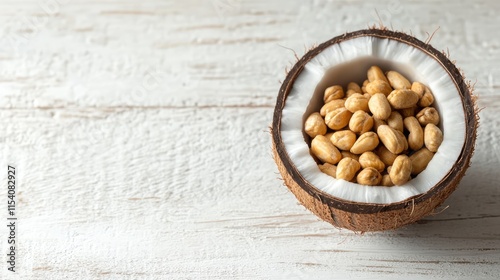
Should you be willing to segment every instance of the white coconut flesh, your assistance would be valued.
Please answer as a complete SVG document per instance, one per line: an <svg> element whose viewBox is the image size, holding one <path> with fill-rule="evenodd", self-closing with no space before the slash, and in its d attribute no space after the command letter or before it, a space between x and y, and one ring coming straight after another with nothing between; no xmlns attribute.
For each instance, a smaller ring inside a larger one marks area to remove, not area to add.
<svg viewBox="0 0 500 280"><path fill-rule="evenodd" d="M416 47L394 40L366 36L346 40L328 47L309 61L294 82L283 109L281 123L281 136L287 153L303 178L318 189L337 198L355 202L366 203L387 204L399 202L428 191L446 176L457 160L464 146L466 126L463 105L458 89L446 69L436 60ZM318 112L323 104L323 93L328 86L341 85L345 88L348 83L353 81L360 84L366 79L368 67L376 64L385 71L392 70L398 71L412 82L418 81L428 86L434 94L435 100L434 106L440 114L440 126L444 137L443 142L425 170L404 185L391 187L377 186L367 186L336 179L320 171L315 161L309 153L309 147L306 141L307 137L303 130L304 121L312 112Z"/></svg>

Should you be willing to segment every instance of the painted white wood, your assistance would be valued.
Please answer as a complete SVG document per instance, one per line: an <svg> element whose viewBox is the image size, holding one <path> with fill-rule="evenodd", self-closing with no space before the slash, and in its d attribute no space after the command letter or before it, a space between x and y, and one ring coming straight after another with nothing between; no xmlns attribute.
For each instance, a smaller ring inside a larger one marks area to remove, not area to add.
<svg viewBox="0 0 500 280"><path fill-rule="evenodd" d="M499 120L500 98L497 92L500 85L500 40L496 35L500 20L496 14L500 7L498 1L378 1L374 4L363 1L251 1L223 0L201 1L120 1L4 0L0 4L0 152L1 169L12 163L18 170L18 271L15 275L6 270L7 227L0 227L1 279L343 279L354 278L377 279L497 279L500 274L500 179ZM422 39L440 26L431 43L440 49L449 49L452 57L476 85L482 111L478 142L472 165L457 190L439 210L447 209L416 224L394 231L359 235L332 227L303 208L282 184L271 156L269 127L280 80L284 78L284 70L294 59L291 48L301 55L307 47L347 31L359 29L378 21L375 9L388 26L412 32ZM2 186L0 196L6 197L6 171L0 171ZM5 201L0 204L2 220L7 218Z"/></svg>

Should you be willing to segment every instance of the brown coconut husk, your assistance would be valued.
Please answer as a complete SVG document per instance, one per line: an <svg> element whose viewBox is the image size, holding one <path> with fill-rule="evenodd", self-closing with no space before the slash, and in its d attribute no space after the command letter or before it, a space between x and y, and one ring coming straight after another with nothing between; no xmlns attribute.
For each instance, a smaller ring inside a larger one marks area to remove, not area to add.
<svg viewBox="0 0 500 280"><path fill-rule="evenodd" d="M407 34L386 29L376 29L372 28L348 33L334 38L308 51L293 67L288 73L280 89L274 113L273 122L271 129L274 157L285 184L302 204L319 217L337 227L349 229L358 232L378 231L393 229L412 223L431 213L455 190L470 164L470 160L473 154L477 135L478 117L478 109L475 102L476 98L473 94L473 89L470 82L466 81L461 72L448 57L445 53L437 50L430 45ZM460 94L463 103L466 125L466 139L460 155L452 169L433 187L425 193L411 197L403 201L389 204L363 203L344 200L330 195L321 191L304 179L288 156L281 138L281 123L282 113L286 100L295 80L302 71L307 62L328 47L334 44L361 36L370 36L395 40L405 43L421 50L436 60L446 69L453 80Z"/></svg>

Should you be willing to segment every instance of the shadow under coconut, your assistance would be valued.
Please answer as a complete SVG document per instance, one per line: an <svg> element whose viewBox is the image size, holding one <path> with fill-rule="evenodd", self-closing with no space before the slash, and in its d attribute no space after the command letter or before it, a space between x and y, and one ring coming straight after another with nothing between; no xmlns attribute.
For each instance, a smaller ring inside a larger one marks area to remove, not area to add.
<svg viewBox="0 0 500 280"><path fill-rule="evenodd" d="M479 127L475 153L470 166L457 189L448 199L444 201L442 206L435 210L435 214L427 217L414 224L392 231L373 233L381 249L393 249L398 251L413 252L412 257L406 256L414 262L421 262L427 266L433 266L438 270L441 263L464 265L485 265L491 267L491 272L500 270L500 146L497 141L500 137L500 121L497 116L498 107L493 104L483 110L480 114L482 126ZM486 107L480 101L480 107Z"/></svg>
<svg viewBox="0 0 500 280"><path fill-rule="evenodd" d="M500 138L500 131L491 128L500 125L496 117L498 108L491 106L480 113L481 123L486 125L478 127L478 134L475 152L472 163L455 192L436 210L436 214L425 218L416 224L408 226L397 232L403 234L407 232L422 232L423 235L434 234L452 238L474 238L488 240L496 240L500 243L500 148L497 143Z"/></svg>
<svg viewBox="0 0 500 280"><path fill-rule="evenodd" d="M394 239L406 239L411 238L412 242L401 242L411 250L437 250L460 249L469 250L473 249L482 250L494 250L498 253L500 249L500 177L496 175L500 167L500 163L493 163L486 161L482 163L474 162L463 179L455 192L444 202L442 206L436 209L436 213L421 220L416 223L397 230L384 233Z"/></svg>

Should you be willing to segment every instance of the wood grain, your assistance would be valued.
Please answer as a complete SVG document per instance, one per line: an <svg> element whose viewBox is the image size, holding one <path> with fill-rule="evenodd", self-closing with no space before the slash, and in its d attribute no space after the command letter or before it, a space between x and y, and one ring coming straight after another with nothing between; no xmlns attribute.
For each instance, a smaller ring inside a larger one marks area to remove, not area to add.
<svg viewBox="0 0 500 280"><path fill-rule="evenodd" d="M246 2L234 0L189 1L67 1L9 0L0 2L0 128L1 166L16 164L18 171L18 272L14 275L7 271L4 261L0 269L2 279L346 279L354 278L385 279L471 279L496 279L500 272L500 181L496 171L500 169L500 122L498 117L500 78L500 41L495 35L500 21L495 13L500 7L496 1L455 2L441 1L380 1L374 4L363 1L258 1ZM292 49L300 56L310 46L347 31L359 29L378 22L375 9L385 24L400 30L410 31L422 40L439 27L431 42L439 49L448 49L460 68L475 84L482 110L477 148L470 168L458 189L435 215L400 230L360 235L333 228L304 209L282 184L271 156L269 126L280 80L295 58ZM7 240L0 240L2 253L7 251ZM0 236L7 236L7 227L0 227ZM0 194L5 197L7 188L2 188Z"/></svg>

